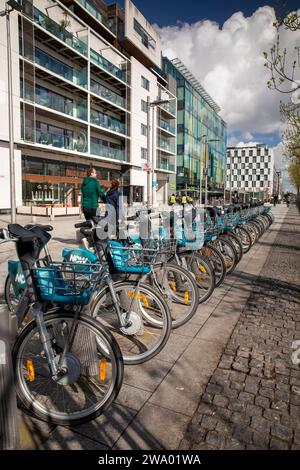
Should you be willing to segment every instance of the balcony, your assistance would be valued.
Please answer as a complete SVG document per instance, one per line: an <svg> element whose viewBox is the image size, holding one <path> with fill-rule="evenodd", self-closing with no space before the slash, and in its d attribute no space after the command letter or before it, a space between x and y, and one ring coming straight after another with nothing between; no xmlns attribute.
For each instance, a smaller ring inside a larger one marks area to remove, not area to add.
<svg viewBox="0 0 300 470"><path fill-rule="evenodd" d="M125 99L116 93L107 88L95 81L91 79L90 85L90 89L93 93L102 98L120 107L125 108L126 104Z"/></svg>
<svg viewBox="0 0 300 470"><path fill-rule="evenodd" d="M38 128L26 127L25 132L25 136L23 137L26 142L32 142L37 144L46 145L51 147L84 153L88 152L87 137L87 133L84 131L79 132L67 131L69 135L65 135L64 129L60 129L61 132L55 132L57 133L42 130Z"/></svg>
<svg viewBox="0 0 300 470"><path fill-rule="evenodd" d="M169 153L175 154L175 146L171 144L169 143L171 142L161 139L159 139L158 144L158 148Z"/></svg>
<svg viewBox="0 0 300 470"><path fill-rule="evenodd" d="M113 23L105 18L103 16L100 11L89 2L86 0L76 0L84 9L98 21L101 23L114 34L115 34L115 23Z"/></svg>
<svg viewBox="0 0 300 470"><path fill-rule="evenodd" d="M101 141L95 138L91 138L91 154L97 156L104 158L116 160L120 161L124 161L126 160L125 155L125 150L111 147L107 145L103 145L102 140Z"/></svg>
<svg viewBox="0 0 300 470"><path fill-rule="evenodd" d="M161 118L158 122L158 127L170 133L175 135L176 133L176 131L175 126L173 126L166 121L162 119Z"/></svg>
<svg viewBox="0 0 300 470"><path fill-rule="evenodd" d="M77 85L82 87L87 88L87 69L76 70L60 61L54 58L40 49L36 48L35 51L35 62L42 67L52 72Z"/></svg>
<svg viewBox="0 0 300 470"><path fill-rule="evenodd" d="M90 51L90 60L97 65L103 70L109 73L118 79L126 83L126 76L125 72L113 64L102 56L92 49Z"/></svg>
<svg viewBox="0 0 300 470"><path fill-rule="evenodd" d="M169 159L158 157L157 160L157 169L165 170L166 171L175 172L175 164L174 162L170 162Z"/></svg>
<svg viewBox="0 0 300 470"><path fill-rule="evenodd" d="M87 44L61 26L53 20L48 16L43 13L34 6L33 20L35 23L62 41L69 46L74 50L85 56L88 56Z"/></svg>
<svg viewBox="0 0 300 470"><path fill-rule="evenodd" d="M126 130L125 124L120 121L116 119L106 115L98 111L93 110L91 111L90 120L91 124L93 124L102 127L111 131L119 133L124 135L126 134Z"/></svg>
<svg viewBox="0 0 300 470"><path fill-rule="evenodd" d="M35 103L75 118L87 121L87 100L81 100L75 101L71 99L63 97L63 96L50 91L40 86L35 86Z"/></svg>

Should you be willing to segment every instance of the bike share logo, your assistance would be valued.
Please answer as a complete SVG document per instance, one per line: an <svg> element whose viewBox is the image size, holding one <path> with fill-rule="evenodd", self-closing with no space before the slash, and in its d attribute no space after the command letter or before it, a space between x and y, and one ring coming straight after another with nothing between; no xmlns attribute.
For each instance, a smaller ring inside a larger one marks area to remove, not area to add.
<svg viewBox="0 0 300 470"><path fill-rule="evenodd" d="M23 284L25 283L25 277L23 273L17 273L15 277L15 281L18 283Z"/></svg>
<svg viewBox="0 0 300 470"><path fill-rule="evenodd" d="M293 364L295 365L299 365L300 363L300 340L297 340L292 343L292 348L294 351L292 354L291 359Z"/></svg>
<svg viewBox="0 0 300 470"><path fill-rule="evenodd" d="M71 254L70 257L69 261L72 262L80 264L86 264L89 260L85 257L79 256L81 255Z"/></svg>

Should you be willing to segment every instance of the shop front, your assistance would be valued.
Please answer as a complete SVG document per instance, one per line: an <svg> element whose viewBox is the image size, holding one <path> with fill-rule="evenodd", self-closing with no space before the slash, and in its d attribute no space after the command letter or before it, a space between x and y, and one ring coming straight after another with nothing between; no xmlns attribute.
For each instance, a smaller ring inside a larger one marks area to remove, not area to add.
<svg viewBox="0 0 300 470"><path fill-rule="evenodd" d="M129 195L129 178L126 170L99 166L99 162L84 163L66 162L22 155L22 194L23 206L37 206L42 207L65 208L80 207L81 195L80 187L88 169L92 166L96 168L98 180L105 190L109 189L112 179L118 179L123 189L124 195Z"/></svg>

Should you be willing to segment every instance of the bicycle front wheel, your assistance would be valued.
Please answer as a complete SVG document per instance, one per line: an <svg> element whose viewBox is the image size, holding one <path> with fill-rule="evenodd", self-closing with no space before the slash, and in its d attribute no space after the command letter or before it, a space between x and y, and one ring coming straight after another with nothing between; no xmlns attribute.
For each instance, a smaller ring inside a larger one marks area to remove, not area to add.
<svg viewBox="0 0 300 470"><path fill-rule="evenodd" d="M80 424L95 418L103 412L116 398L120 390L123 378L123 362L120 350L115 340L106 329L93 319L85 315L78 316L74 333L70 339L70 331L75 314L71 312L60 311L52 314L45 315L44 320L54 357L54 361L58 363L64 348L67 343L67 351L63 364L65 373L54 378L50 371L37 324L35 320L27 324L18 337L13 349L13 358L15 367L17 395L23 407L30 411L39 418L50 423L70 426Z"/></svg>
<svg viewBox="0 0 300 470"><path fill-rule="evenodd" d="M133 281L121 281L116 283L112 286L114 290L113 297L108 286L98 293L93 303L90 307L91 315L104 325L109 328L119 345L122 353L125 364L139 364L151 359L160 352L166 343L170 335L171 329L171 318L169 308L162 296L154 289L150 286L146 284ZM125 323L123 328L117 313L116 302L118 306L121 316Z"/></svg>

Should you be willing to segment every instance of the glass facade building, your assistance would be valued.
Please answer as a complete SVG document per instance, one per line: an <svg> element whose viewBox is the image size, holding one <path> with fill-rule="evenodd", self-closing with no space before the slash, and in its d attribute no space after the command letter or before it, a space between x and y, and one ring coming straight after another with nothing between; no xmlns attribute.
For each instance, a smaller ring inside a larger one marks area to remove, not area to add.
<svg viewBox="0 0 300 470"><path fill-rule="evenodd" d="M176 185L177 191L184 191L195 197L199 196L200 183L204 189L205 181L203 170L207 168L209 196L215 196L222 195L224 190L226 155L227 131L226 124L218 114L220 109L195 78L178 59L170 60L164 57L163 61L165 74L172 76L176 80L177 86L177 168Z"/></svg>

